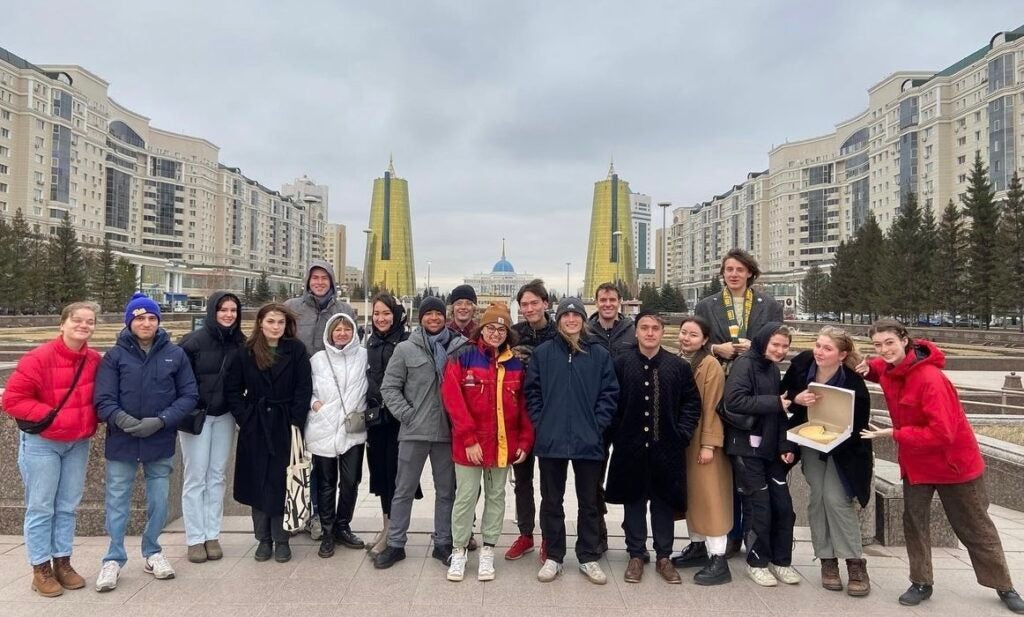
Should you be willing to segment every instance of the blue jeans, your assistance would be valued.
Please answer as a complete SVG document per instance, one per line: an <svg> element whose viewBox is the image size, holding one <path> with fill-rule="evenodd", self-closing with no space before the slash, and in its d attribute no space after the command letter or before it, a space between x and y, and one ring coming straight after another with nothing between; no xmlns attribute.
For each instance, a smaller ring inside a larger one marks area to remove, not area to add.
<svg viewBox="0 0 1024 617"><path fill-rule="evenodd" d="M193 435L182 432L180 438L184 467L182 505L186 542L190 546L218 539L221 529L225 488L225 477L228 459L235 436L235 421L231 413L220 416L206 418L201 434Z"/></svg>
<svg viewBox="0 0 1024 617"><path fill-rule="evenodd" d="M114 560L123 567L127 561L127 554L124 545L124 538L129 517L133 485L139 463L106 460L106 530L110 538L109 548L103 561ZM142 556L146 558L162 551L158 541L168 515L169 478L173 468L173 457L142 463L145 480L147 504L147 520L142 539Z"/></svg>
<svg viewBox="0 0 1024 617"><path fill-rule="evenodd" d="M76 509L82 498L89 454L89 439L66 442L51 440L40 436L20 432L18 463L25 488L25 514L23 531L30 565L39 565L57 557L71 556L76 524Z"/></svg>

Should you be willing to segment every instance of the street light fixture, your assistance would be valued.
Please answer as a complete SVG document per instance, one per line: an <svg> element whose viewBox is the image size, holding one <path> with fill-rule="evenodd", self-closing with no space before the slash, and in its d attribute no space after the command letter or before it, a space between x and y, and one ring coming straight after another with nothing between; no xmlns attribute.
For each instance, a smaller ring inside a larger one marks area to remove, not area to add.
<svg viewBox="0 0 1024 617"><path fill-rule="evenodd" d="M663 288L667 281L667 239L668 233L666 223L666 219L667 209L672 206L671 202L659 202L657 205L662 208L663 212L662 241L662 256L661 279L662 286Z"/></svg>
<svg viewBox="0 0 1024 617"><path fill-rule="evenodd" d="M571 261L565 262L566 268L566 285L565 292L562 296L572 296L570 289L570 271Z"/></svg>
<svg viewBox="0 0 1024 617"><path fill-rule="evenodd" d="M363 272L364 294L364 333L369 334L369 265L371 261L371 238L373 233L372 229L367 228L362 231L366 234L366 249Z"/></svg>
<svg viewBox="0 0 1024 617"><path fill-rule="evenodd" d="M427 262L427 284L426 289L425 296L431 294L430 271L432 262L428 258Z"/></svg>

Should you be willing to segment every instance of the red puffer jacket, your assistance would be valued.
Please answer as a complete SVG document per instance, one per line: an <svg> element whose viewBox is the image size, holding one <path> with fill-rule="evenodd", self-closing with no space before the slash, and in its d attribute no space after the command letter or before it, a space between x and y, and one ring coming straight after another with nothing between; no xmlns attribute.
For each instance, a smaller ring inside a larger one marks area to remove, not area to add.
<svg viewBox="0 0 1024 617"><path fill-rule="evenodd" d="M22 357L6 385L2 399L4 411L14 418L36 422L43 419L63 398L71 384L79 362L84 358L86 363L72 393L50 427L43 431L40 436L57 441L73 441L91 437L96 431L97 417L93 402L95 378L100 362L100 355L86 345L78 352L70 350L59 336L56 340L44 344Z"/></svg>
<svg viewBox="0 0 1024 617"><path fill-rule="evenodd" d="M483 467L507 467L515 461L517 448L529 453L533 444L534 432L526 410L526 402L521 389L525 371L520 361L508 348L495 357L494 350L480 342L447 363L441 389L442 400L452 422L452 450L454 463L471 467L465 449L479 443L483 451ZM501 398L495 395L501 391Z"/></svg>
<svg viewBox="0 0 1024 617"><path fill-rule="evenodd" d="M976 439L954 387L942 371L946 360L943 352L928 340L915 340L905 359L898 366L890 366L878 357L869 361L870 371L866 379L880 383L888 406L894 429L893 436L898 447L898 459L902 476L912 484L952 484L968 482L981 476L984 471L984 462Z"/></svg>

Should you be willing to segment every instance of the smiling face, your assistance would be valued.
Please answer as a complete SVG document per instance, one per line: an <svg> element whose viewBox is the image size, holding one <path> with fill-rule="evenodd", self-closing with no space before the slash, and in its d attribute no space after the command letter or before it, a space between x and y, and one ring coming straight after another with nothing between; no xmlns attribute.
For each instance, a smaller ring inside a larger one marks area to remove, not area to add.
<svg viewBox="0 0 1024 617"><path fill-rule="evenodd" d="M333 327L331 335L331 339L334 346L340 349L349 344L353 338L353 329L350 323L344 319L339 319Z"/></svg>
<svg viewBox="0 0 1024 617"><path fill-rule="evenodd" d="M219 325L228 328L234 325L238 318L238 305L233 299L224 299L216 312L216 320Z"/></svg>
<svg viewBox="0 0 1024 617"><path fill-rule="evenodd" d="M388 333L394 322L394 315L390 308L384 303L379 301L374 303L372 317L374 327L380 332Z"/></svg>
<svg viewBox="0 0 1024 617"><path fill-rule="evenodd" d="M445 319L444 314L436 310L431 310L420 317L420 324L428 334L433 335L440 333L445 326Z"/></svg>
<svg viewBox="0 0 1024 617"><path fill-rule="evenodd" d="M59 329L66 344L70 347L79 347L90 339L95 330L96 324L96 314L90 309L84 308L80 308L73 311L60 325Z"/></svg>
<svg viewBox="0 0 1024 617"><path fill-rule="evenodd" d="M310 273L309 280L309 289L315 296L320 297L326 296L331 287L331 278L325 269L314 266Z"/></svg>
<svg viewBox="0 0 1024 617"><path fill-rule="evenodd" d="M465 299L461 299L453 303L452 307L454 321L459 324L462 325L469 323L472 319L475 312L476 306L472 301Z"/></svg>
<svg viewBox="0 0 1024 617"><path fill-rule="evenodd" d="M260 329L268 344L275 347L284 334L287 321L285 315L278 311L268 311L259 325Z"/></svg>
<svg viewBox="0 0 1024 617"><path fill-rule="evenodd" d="M583 319L577 312L566 312L560 317L558 324L560 330L566 335L571 336L575 336L581 333L583 326Z"/></svg>
<svg viewBox="0 0 1024 617"><path fill-rule="evenodd" d="M906 358L906 348L909 343L908 339L899 336L895 333L890 331L876 332L872 337L872 342L876 353L886 362L891 365L898 365Z"/></svg>
<svg viewBox="0 0 1024 617"><path fill-rule="evenodd" d="M507 338L508 334L508 330L505 326L498 324L487 324L481 328L481 335L486 345L496 349L500 348Z"/></svg>
<svg viewBox="0 0 1024 617"><path fill-rule="evenodd" d="M157 316L151 313L145 313L134 318L131 322L130 331L140 342L145 343L152 341L155 337L159 326L159 320Z"/></svg>
<svg viewBox="0 0 1024 617"><path fill-rule="evenodd" d="M519 303L519 311L530 325L541 325L545 317L546 313L549 308L549 303L543 300L538 296L531 292L524 292Z"/></svg>
<svg viewBox="0 0 1024 617"><path fill-rule="evenodd" d="M774 334L770 339L767 346L765 354L765 358L773 362L779 362L784 360L791 344L790 337L784 334Z"/></svg>
<svg viewBox="0 0 1024 617"><path fill-rule="evenodd" d="M726 286L734 295L738 295L746 290L749 278L751 274L749 269L741 262L733 258L729 258L724 262L722 275Z"/></svg>
<svg viewBox="0 0 1024 617"><path fill-rule="evenodd" d="M819 335L815 343L813 354L817 365L823 369L830 370L835 369L845 360L848 355L847 351L841 351L835 340L826 335Z"/></svg>
<svg viewBox="0 0 1024 617"><path fill-rule="evenodd" d="M681 325L678 340L679 348L685 353L689 354L697 352L707 344L708 340L697 323L691 321Z"/></svg>
<svg viewBox="0 0 1024 617"><path fill-rule="evenodd" d="M599 318L606 321L614 321L618 315L620 307L620 298L618 293L612 290L600 290L597 295L596 300Z"/></svg>
<svg viewBox="0 0 1024 617"><path fill-rule="evenodd" d="M657 319L650 317L644 317L635 325L638 346L642 352L650 353L655 352L659 349L664 331L664 327Z"/></svg>

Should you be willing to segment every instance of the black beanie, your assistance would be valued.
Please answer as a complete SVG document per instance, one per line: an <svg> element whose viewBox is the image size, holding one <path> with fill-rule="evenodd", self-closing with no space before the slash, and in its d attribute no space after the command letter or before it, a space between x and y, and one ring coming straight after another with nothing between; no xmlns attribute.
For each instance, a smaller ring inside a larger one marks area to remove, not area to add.
<svg viewBox="0 0 1024 617"><path fill-rule="evenodd" d="M445 313L445 305L439 298L431 296L431 297L424 298L420 304L418 311L418 316L419 322L429 311L435 311L440 312L443 316Z"/></svg>
<svg viewBox="0 0 1024 617"><path fill-rule="evenodd" d="M470 301L475 305L477 302L477 296L473 287L467 284L463 284L456 287L452 290L448 298L448 304L453 305L456 301L464 299Z"/></svg>

